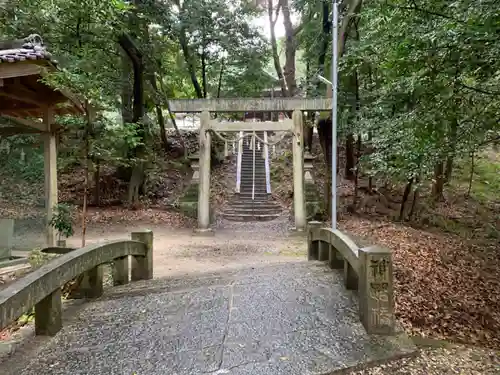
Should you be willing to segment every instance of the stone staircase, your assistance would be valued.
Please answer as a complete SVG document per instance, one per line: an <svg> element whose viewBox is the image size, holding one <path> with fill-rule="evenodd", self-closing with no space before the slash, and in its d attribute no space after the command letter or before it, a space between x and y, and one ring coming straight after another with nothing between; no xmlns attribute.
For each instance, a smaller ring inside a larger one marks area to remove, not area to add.
<svg viewBox="0 0 500 375"><path fill-rule="evenodd" d="M252 138L246 138L243 143L240 189L240 194L236 193L229 203L228 207L222 211L222 216L227 219L234 221L267 221L275 219L280 216L281 208L266 191L266 182L265 159L262 157L263 145L258 150L256 141L255 160L255 189L252 200L253 178L253 168L254 164L253 157L253 151L250 146ZM257 137L264 138L263 132L257 132ZM250 141L247 146L247 139Z"/></svg>

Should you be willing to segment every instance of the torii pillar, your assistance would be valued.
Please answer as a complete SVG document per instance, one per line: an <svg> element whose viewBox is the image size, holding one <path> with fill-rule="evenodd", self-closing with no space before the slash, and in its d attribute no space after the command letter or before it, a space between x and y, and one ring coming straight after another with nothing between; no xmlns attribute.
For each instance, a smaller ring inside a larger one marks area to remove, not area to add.
<svg viewBox="0 0 500 375"><path fill-rule="evenodd" d="M306 230L307 221L306 220L305 201L304 192L304 156L303 133L303 116L301 110L294 110L292 115L293 123L293 143L292 147L293 157L293 181L294 208L295 230L298 232L302 232Z"/></svg>
<svg viewBox="0 0 500 375"><path fill-rule="evenodd" d="M206 232L210 232L210 188L211 172L210 168L211 160L211 136L208 131L210 127L210 113L207 111L203 111L201 115L199 141L199 145L200 149L199 154L199 183L198 206L198 226L195 231L201 233Z"/></svg>

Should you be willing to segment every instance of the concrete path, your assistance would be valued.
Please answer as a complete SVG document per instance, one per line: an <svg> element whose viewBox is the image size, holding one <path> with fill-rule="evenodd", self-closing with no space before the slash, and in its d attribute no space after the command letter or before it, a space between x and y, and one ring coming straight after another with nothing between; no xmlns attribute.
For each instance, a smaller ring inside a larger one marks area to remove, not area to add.
<svg viewBox="0 0 500 375"><path fill-rule="evenodd" d="M2 365L1 372L6 375L103 375L122 374L153 375L226 374L276 375L322 374L369 361L385 359L410 353L415 348L403 337L389 338L368 336L359 322L354 295L344 290L339 275L319 263L295 262L192 277L160 279L112 289L102 298L82 305L55 338L40 342L31 349L26 348L10 361Z"/></svg>
<svg viewBox="0 0 500 375"><path fill-rule="evenodd" d="M219 222L214 237L196 237L190 232L174 232L157 227L152 228L155 234L154 248L155 280L107 289L102 299L84 302L70 302L65 314L64 328L53 338L32 338L9 359L0 364L0 373L7 375L123 375L171 375L220 374L282 375L322 374L371 361L387 359L411 353L415 348L403 335L391 338L368 336L359 321L355 294L344 289L340 274L319 263L305 261L306 245L304 237L288 237L287 221L250 224ZM90 242L127 237L132 227L92 234Z"/></svg>

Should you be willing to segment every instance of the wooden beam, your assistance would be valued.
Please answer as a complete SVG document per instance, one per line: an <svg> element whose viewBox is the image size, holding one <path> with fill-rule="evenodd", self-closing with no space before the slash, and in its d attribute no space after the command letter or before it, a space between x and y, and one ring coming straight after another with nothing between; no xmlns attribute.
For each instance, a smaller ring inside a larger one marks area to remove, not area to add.
<svg viewBox="0 0 500 375"><path fill-rule="evenodd" d="M256 132L265 131L291 131L293 128L293 120L285 120L282 122L225 122L211 121L210 128L216 131L222 132L233 131L237 132L242 131L258 131Z"/></svg>
<svg viewBox="0 0 500 375"><path fill-rule="evenodd" d="M45 124L39 121L31 120L24 118L15 117L6 115L1 116L5 118L23 126L36 129L40 131L41 132L45 132L49 131L49 130Z"/></svg>
<svg viewBox="0 0 500 375"><path fill-rule="evenodd" d="M0 127L0 137L7 137L20 134L27 134L40 133L40 131L36 129L32 128L20 127L10 126L6 126L8 127Z"/></svg>
<svg viewBox="0 0 500 375"><path fill-rule="evenodd" d="M8 91L0 91L0 97L4 97L15 100L35 105L40 108L42 105L39 100L34 99L27 96L22 95L24 96L17 95Z"/></svg>
<svg viewBox="0 0 500 375"><path fill-rule="evenodd" d="M0 79L12 78L16 77L34 75L40 74L43 68L37 64L29 63L15 62L17 63L0 63Z"/></svg>
<svg viewBox="0 0 500 375"><path fill-rule="evenodd" d="M323 98L237 98L233 99L181 99L169 100L170 108L171 112L175 113L198 112L205 110L212 112L283 112L292 111L297 109L303 111L322 111L331 110L332 106L331 99Z"/></svg>

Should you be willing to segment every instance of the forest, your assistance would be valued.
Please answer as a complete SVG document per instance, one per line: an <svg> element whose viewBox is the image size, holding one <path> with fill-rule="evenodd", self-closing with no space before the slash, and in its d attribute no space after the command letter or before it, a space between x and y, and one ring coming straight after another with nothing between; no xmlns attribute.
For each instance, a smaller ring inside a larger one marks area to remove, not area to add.
<svg viewBox="0 0 500 375"><path fill-rule="evenodd" d="M362 217L357 229L389 245L415 241L413 228L430 228L444 237L421 237L422 247L433 251L444 242L456 251L445 258L416 265L417 254L407 247L397 261L408 259L409 266L455 272L455 276L412 277L408 268L398 273L399 286L410 285L426 295L439 288L450 287L441 297L442 311L418 296L398 301L399 314L417 330L438 330L442 335L500 346L499 306L500 176L500 18L497 0L339 0L339 58L338 171L353 193L341 201L341 214ZM261 97L266 90L277 89L282 97L332 97L331 88L318 77L331 78L332 42L332 2L328 0L91 0L13 0L0 2L0 40L14 40L33 34L40 35L61 69L43 78L51 87L69 89L85 102L87 116L57 118L66 130L61 134L60 169L82 170L75 188L81 202L82 194L97 206L108 204L106 189L123 191L117 202L127 207L139 207L151 196L148 192L158 185L157 162L182 163L187 147L169 107L169 99ZM331 113L306 113L307 135L312 140L313 124L318 124L319 147L314 148L325 205L324 220L328 220L331 195ZM19 156L2 158L0 164L7 175L14 171L26 181L39 181L43 172L43 157L37 147L25 149L30 163L21 164ZM12 152L20 152L22 145L36 143L36 136L18 136L7 139ZM385 209L365 216L369 200L379 202ZM286 198L290 180L283 179L281 190ZM417 301L425 307L414 317L413 304ZM471 298L470 286L463 285L473 279L478 284ZM471 257L478 259L477 268L471 269ZM449 316L447 302L457 314ZM113 171L112 181L105 180L109 170ZM464 300L457 302L451 295L459 295Z"/></svg>

